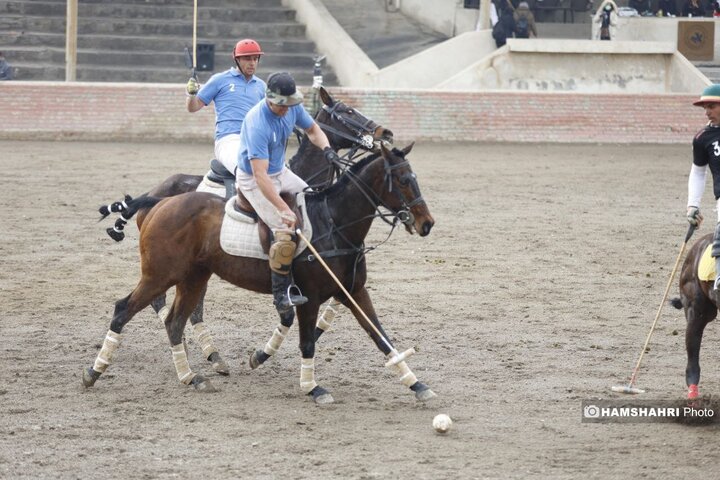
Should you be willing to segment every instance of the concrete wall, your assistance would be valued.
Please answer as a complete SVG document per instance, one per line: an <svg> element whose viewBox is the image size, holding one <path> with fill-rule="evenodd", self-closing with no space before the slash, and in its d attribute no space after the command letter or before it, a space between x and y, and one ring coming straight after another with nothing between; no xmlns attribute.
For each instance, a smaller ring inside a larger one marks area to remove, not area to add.
<svg viewBox="0 0 720 480"><path fill-rule="evenodd" d="M433 88L451 76L457 74L469 65L478 61L497 49L490 30L467 32L429 48L421 52L382 69L370 76L368 87L392 89L397 88Z"/></svg>
<svg viewBox="0 0 720 480"><path fill-rule="evenodd" d="M634 93L643 94L651 92L697 93L706 86L707 82L699 71L676 52L673 44L656 42L604 42L588 40L536 40L510 39L505 47L496 51L440 84L438 88L446 90L502 90L559 91L593 93Z"/></svg>
<svg viewBox="0 0 720 480"><path fill-rule="evenodd" d="M474 30L477 22L479 11L478 9L464 9L462 0L394 0L400 3L400 8L403 14L447 36L452 36Z"/></svg>
<svg viewBox="0 0 720 480"><path fill-rule="evenodd" d="M393 130L399 143L412 140L425 141L619 143L679 143L689 145L693 135L706 123L702 110L691 105L697 94L590 94L531 92L462 92L454 91L333 89L332 94L363 111L369 117ZM0 127L0 139L58 139L156 141L203 141L212 146L214 115L211 106L192 115L185 110L184 84L123 84L44 82L0 82L0 96L6 100Z"/></svg>
<svg viewBox="0 0 720 480"><path fill-rule="evenodd" d="M640 17L619 17L615 38L612 40L625 41L638 41L667 42L677 46L678 34L678 22L691 20L693 21L714 22L714 62L720 62L720 21L717 21L712 18L692 18L692 19L681 17L672 18ZM593 23L593 38L597 38L597 33L599 27L597 23Z"/></svg>

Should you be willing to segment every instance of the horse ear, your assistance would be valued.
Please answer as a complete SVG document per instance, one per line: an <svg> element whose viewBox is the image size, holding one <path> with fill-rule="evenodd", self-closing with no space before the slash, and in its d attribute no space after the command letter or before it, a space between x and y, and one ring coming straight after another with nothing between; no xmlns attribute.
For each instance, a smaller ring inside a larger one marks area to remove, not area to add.
<svg viewBox="0 0 720 480"><path fill-rule="evenodd" d="M404 155L405 155L409 154L413 147L415 142L413 141L412 143L405 147L402 151Z"/></svg>
<svg viewBox="0 0 720 480"><path fill-rule="evenodd" d="M390 145L387 142L383 141L380 142L382 156L387 159L391 154L391 152L387 147L386 145Z"/></svg>
<svg viewBox="0 0 720 480"><path fill-rule="evenodd" d="M321 86L319 90L320 96L322 101L326 106L331 107L335 104L335 101L327 90L322 86Z"/></svg>

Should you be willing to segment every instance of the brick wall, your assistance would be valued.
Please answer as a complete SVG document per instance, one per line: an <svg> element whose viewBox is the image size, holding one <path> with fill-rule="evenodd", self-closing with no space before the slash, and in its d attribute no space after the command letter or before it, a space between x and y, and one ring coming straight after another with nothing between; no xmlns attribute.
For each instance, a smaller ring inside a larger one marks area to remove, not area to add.
<svg viewBox="0 0 720 480"><path fill-rule="evenodd" d="M359 109L367 116L393 130L399 140L496 142L629 143L690 143L693 134L705 124L702 110L690 105L695 96L671 94L647 95L514 92L462 92L365 90L334 88L330 90L334 96ZM211 141L214 125L212 107L190 115L185 109L184 85L39 82L0 82L0 96L4 99L0 125L0 139L41 139L189 141Z"/></svg>

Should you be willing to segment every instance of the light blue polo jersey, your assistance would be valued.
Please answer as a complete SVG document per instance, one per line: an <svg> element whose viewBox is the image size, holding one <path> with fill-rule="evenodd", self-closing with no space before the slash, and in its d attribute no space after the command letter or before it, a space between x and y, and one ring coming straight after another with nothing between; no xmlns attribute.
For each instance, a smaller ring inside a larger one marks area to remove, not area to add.
<svg viewBox="0 0 720 480"><path fill-rule="evenodd" d="M266 85L264 81L253 75L248 82L242 73L236 68L232 68L226 71L214 74L204 86L199 90L197 96L206 106L215 101L216 126L215 131L215 141L229 134L239 134L245 117L250 109L265 97Z"/></svg>
<svg viewBox="0 0 720 480"><path fill-rule="evenodd" d="M252 108L248 113L243 124L241 132L241 143L238 162L238 167L247 174L252 174L252 168L249 162L253 159L269 159L268 175L280 172L284 166L286 143L293 130L294 125L306 131L313 125L313 120L301 104L290 107L285 115L281 117L273 113L264 98Z"/></svg>

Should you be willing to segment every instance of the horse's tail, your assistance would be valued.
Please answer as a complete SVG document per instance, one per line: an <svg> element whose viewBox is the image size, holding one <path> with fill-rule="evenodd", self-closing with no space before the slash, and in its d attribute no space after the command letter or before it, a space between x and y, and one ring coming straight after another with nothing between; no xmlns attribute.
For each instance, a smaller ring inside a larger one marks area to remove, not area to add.
<svg viewBox="0 0 720 480"><path fill-rule="evenodd" d="M669 302L674 308L678 309L682 309L683 307L682 302L680 297L674 297L670 299Z"/></svg>
<svg viewBox="0 0 720 480"><path fill-rule="evenodd" d="M127 223L135 214L141 210L152 208L164 198L152 197L146 193L134 199L130 196L126 195L124 200L120 202L116 202L98 209L102 216L101 220L105 218L111 213L120 213L120 218L117 219L114 226L106 229L107 234L117 242L122 241L125 236L123 229Z"/></svg>

